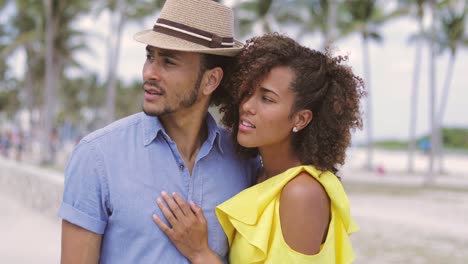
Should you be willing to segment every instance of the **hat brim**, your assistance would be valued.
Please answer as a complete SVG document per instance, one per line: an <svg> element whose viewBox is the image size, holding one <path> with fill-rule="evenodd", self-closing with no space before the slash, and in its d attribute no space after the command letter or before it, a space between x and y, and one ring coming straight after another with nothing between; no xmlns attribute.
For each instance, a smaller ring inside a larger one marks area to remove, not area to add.
<svg viewBox="0 0 468 264"><path fill-rule="evenodd" d="M176 50L188 52L206 53L207 54L219 55L232 57L238 54L242 49L244 45L243 43L236 40L234 40L234 47L230 48L209 48L205 46L191 42L178 38L154 31L150 29L136 33L133 37L136 41L152 46L163 49Z"/></svg>

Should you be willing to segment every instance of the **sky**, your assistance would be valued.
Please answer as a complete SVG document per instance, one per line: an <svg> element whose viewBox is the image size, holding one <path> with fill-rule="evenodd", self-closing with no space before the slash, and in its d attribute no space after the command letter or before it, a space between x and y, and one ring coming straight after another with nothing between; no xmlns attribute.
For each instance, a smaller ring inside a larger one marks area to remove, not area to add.
<svg viewBox="0 0 468 264"><path fill-rule="evenodd" d="M381 44L372 43L370 46L371 80L365 80L372 97L374 139L379 140L406 140L409 134L410 104L410 98L415 49L415 45L408 42L408 36L417 30L416 22L407 18L401 18L386 24L381 30L384 40ZM444 127L468 127L468 113L467 109L468 97L468 48L459 50L455 66L450 93L443 123ZM119 77L127 82L141 79L141 71L145 58L145 45L133 40L133 35L140 30L151 28L156 19L157 14L137 23L126 24L122 36L121 56L118 66ZM87 68L104 76L106 64L105 40L108 30L108 16L104 14L99 17L84 16L78 23L77 28L102 37L87 37L88 44L92 52L78 54L78 58ZM416 134L419 136L427 134L429 130L428 77L428 61L429 51L427 46L423 46L423 53L419 94L418 115ZM352 35L347 38L336 42L335 46L337 54L344 54L349 56L349 64L357 76L363 76L361 40L358 35ZM438 57L436 67L437 94L436 99L440 105L440 96L448 62L448 54L445 53ZM322 41L319 35L311 35L303 39L303 44L311 48L320 48ZM364 140L366 135L365 130L355 132L353 137L355 142L360 142ZM294 37L294 30L288 29L287 35ZM21 60L21 53L14 58L15 61ZM21 75L21 67L17 67L17 73ZM369 123L365 119L365 126Z"/></svg>

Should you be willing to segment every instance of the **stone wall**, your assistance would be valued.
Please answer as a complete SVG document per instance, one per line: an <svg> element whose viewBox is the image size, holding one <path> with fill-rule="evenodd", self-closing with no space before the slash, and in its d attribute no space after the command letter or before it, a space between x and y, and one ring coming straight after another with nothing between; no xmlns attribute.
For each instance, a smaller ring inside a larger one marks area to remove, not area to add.
<svg viewBox="0 0 468 264"><path fill-rule="evenodd" d="M64 178L61 172L51 169L47 169L19 162L0 158L0 193L8 195L21 202L25 205L47 216L56 218L58 209L61 201L63 190Z"/></svg>

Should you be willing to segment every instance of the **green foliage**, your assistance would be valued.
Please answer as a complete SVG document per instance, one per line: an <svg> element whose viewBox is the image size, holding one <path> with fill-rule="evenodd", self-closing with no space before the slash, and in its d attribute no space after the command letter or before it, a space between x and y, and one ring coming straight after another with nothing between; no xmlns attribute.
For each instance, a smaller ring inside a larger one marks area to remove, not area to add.
<svg viewBox="0 0 468 264"><path fill-rule="evenodd" d="M444 148L453 149L468 150L468 128L446 128L442 129L443 137ZM374 146L389 149L407 149L408 143L404 141L388 140L383 141L374 142ZM417 142L425 141L429 141L430 139L429 135L424 135L417 140Z"/></svg>
<svg viewBox="0 0 468 264"><path fill-rule="evenodd" d="M102 126L104 122L104 107L106 96L106 90L104 86L98 82L97 74L89 74L76 78L68 78L63 80L63 88L60 92L60 101L59 112L57 120L58 124L66 121L77 127L81 126L91 130L95 129ZM134 81L128 85L118 81L116 95L116 118L119 119L137 112L141 111L142 101L142 85L141 81Z"/></svg>
<svg viewBox="0 0 468 264"><path fill-rule="evenodd" d="M313 33L319 33L326 39L331 31L329 20L331 4L329 0L298 0L296 1L289 1L283 5L282 11L278 13L278 21L279 23L299 26L300 30L297 41L299 41L308 34ZM334 19L341 19L342 15L337 15Z"/></svg>
<svg viewBox="0 0 468 264"><path fill-rule="evenodd" d="M410 16L419 20L419 19L424 17L425 13L425 5L427 5L431 0L398 0L397 2L398 4L398 8L406 14Z"/></svg>
<svg viewBox="0 0 468 264"><path fill-rule="evenodd" d="M261 15L259 16L264 16L269 12L270 8L272 5L273 1L271 0L265 0L263 1L257 1L257 14Z"/></svg>
<svg viewBox="0 0 468 264"><path fill-rule="evenodd" d="M453 8L445 8L440 11L441 19L440 18L441 30L437 41L440 51L448 49L452 55L455 55L459 47L466 47L468 42L468 37L466 34L466 19L468 8L468 3L461 10L457 10Z"/></svg>
<svg viewBox="0 0 468 264"><path fill-rule="evenodd" d="M375 143L374 146L387 149L403 149L407 148L408 145L407 142L399 141L394 141L390 140L388 141L380 141Z"/></svg>
<svg viewBox="0 0 468 264"><path fill-rule="evenodd" d="M136 21L141 20L147 16L153 14L157 10L161 9L165 1L166 0L141 0L137 1L131 0L124 0L120 2L123 6L118 7L119 1L117 0L100 0L96 1L93 7L94 13L98 14L104 11L104 10L108 10L112 12L121 11L126 20L131 20Z"/></svg>
<svg viewBox="0 0 468 264"><path fill-rule="evenodd" d="M5 90L0 90L0 112L5 112L8 117L11 118L19 109L19 101L18 90L16 89L9 89Z"/></svg>
<svg viewBox="0 0 468 264"><path fill-rule="evenodd" d="M62 81L63 85L63 89L60 90L60 102L59 111L57 119L57 124L66 121L76 126L80 125L86 127L92 126L95 121L102 119L99 115L105 96L105 90L103 86L98 83L98 79L96 74L88 73L88 74L75 78L67 78Z"/></svg>
<svg viewBox="0 0 468 264"><path fill-rule="evenodd" d="M339 5L339 14L344 17L336 22L340 31L340 35L345 36L355 32L358 32L365 39L370 39L380 43L383 39L380 32L380 28L386 23L393 19L401 16L407 14L407 9L397 8L391 10L387 10L384 5L385 1L371 0L355 0L351 1L345 1L343 5Z"/></svg>
<svg viewBox="0 0 468 264"><path fill-rule="evenodd" d="M468 128L445 128L441 131L443 131L443 136L444 146L448 148L459 149L468 150Z"/></svg>
<svg viewBox="0 0 468 264"><path fill-rule="evenodd" d="M242 1L235 9L237 12L235 15L239 22L239 34L242 36L252 35L253 31L253 27L258 23L261 25L263 33L269 33L273 31L272 22L276 22L276 19L279 11L283 9L284 0L256 0Z"/></svg>
<svg viewBox="0 0 468 264"><path fill-rule="evenodd" d="M378 1L372 0L360 0L358 1L348 1L347 3L347 7L353 20L357 22L365 23L371 20L374 15L376 8L376 2Z"/></svg>
<svg viewBox="0 0 468 264"><path fill-rule="evenodd" d="M6 6L7 2L7 0L0 0L0 11Z"/></svg>
<svg viewBox="0 0 468 264"><path fill-rule="evenodd" d="M141 111L142 107L142 99L143 101L142 94L143 96L142 82L138 80L139 81L134 81L128 85L124 85L120 82L117 87L116 104L116 118L122 118L131 114L137 113L137 112Z"/></svg>

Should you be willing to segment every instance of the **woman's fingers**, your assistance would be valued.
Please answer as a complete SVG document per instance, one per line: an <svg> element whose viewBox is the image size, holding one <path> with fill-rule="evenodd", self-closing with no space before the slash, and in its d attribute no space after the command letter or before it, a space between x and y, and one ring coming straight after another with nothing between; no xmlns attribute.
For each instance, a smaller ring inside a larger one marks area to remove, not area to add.
<svg viewBox="0 0 468 264"><path fill-rule="evenodd" d="M153 220L164 233L169 237L171 237L173 230L168 226L155 214L154 213L152 217L153 219Z"/></svg>
<svg viewBox="0 0 468 264"><path fill-rule="evenodd" d="M174 199L174 198L169 195L166 192L162 191L161 194L163 198L169 207L172 212L173 215L178 219L182 219L185 215L177 203Z"/></svg>
<svg viewBox="0 0 468 264"><path fill-rule="evenodd" d="M163 214L164 216L172 227L176 226L178 223L178 221L176 217L171 210L171 209L168 208L161 198L158 198L157 201L158 206Z"/></svg>
<svg viewBox="0 0 468 264"><path fill-rule="evenodd" d="M175 201L178 205L183 214L188 217L190 216L194 216L194 214L183 198L177 193L173 192L175 193L172 193L173 197Z"/></svg>
<svg viewBox="0 0 468 264"><path fill-rule="evenodd" d="M206 220L203 213L202 209L192 201L190 201L190 206L192 211L193 211L197 218L200 223L205 224L206 224Z"/></svg>
<svg viewBox="0 0 468 264"><path fill-rule="evenodd" d="M182 254L191 260L205 254L208 252L212 252L208 245L208 232L206 222L201 208L192 202L188 203L178 193L172 193L172 197L165 192L161 193L162 197L157 199L157 203L162 213L166 218L169 224L166 223L162 217L158 217L155 213L152 218L159 228L163 231Z"/></svg>
<svg viewBox="0 0 468 264"><path fill-rule="evenodd" d="M198 218L196 215L182 197L178 194L174 192L171 196L165 192L161 192L162 197L164 201L159 197L157 201L160 208L162 212L166 218L173 228L177 225L189 226L193 225L197 222Z"/></svg>

